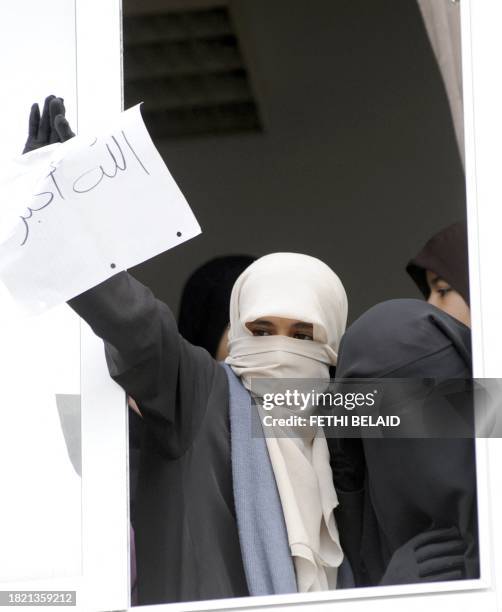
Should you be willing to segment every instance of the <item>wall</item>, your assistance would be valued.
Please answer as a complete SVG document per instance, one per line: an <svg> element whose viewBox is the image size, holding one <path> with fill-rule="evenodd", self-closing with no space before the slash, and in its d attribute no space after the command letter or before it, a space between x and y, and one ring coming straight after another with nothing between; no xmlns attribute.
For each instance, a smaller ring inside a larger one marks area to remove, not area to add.
<svg viewBox="0 0 502 612"><path fill-rule="evenodd" d="M415 0L315 0L236 0L231 5L266 127L262 134L199 138L157 143L171 171L185 193L202 226L204 235L133 270L139 279L153 287L158 296L176 308L183 283L193 269L214 255L244 252L260 255L273 251L288 250L308 253L324 259L338 272L347 289L352 320L375 302L394 297L418 297L418 293L403 270L407 261L433 232L465 215L464 180L442 83Z"/></svg>

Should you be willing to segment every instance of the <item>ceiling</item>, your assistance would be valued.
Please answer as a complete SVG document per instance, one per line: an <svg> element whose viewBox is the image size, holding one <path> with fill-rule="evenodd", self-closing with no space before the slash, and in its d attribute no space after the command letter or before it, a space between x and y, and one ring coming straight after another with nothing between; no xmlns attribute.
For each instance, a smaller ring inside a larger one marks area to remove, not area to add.
<svg viewBox="0 0 502 612"><path fill-rule="evenodd" d="M239 39L227 4L215 0L211 3L198 0L182 4L165 2L149 3L148 12L128 12L125 4L123 31L125 76L124 91L126 108L144 101L143 115L154 140L234 132L260 131L261 125L257 103L254 97L246 64L240 49Z"/></svg>

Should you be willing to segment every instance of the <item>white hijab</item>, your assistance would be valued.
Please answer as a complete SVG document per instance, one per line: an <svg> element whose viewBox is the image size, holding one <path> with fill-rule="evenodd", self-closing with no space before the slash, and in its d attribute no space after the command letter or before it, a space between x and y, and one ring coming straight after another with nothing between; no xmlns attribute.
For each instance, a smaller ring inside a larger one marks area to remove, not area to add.
<svg viewBox="0 0 502 612"><path fill-rule="evenodd" d="M229 356L226 360L249 390L252 378L329 378L329 366L336 364L339 343L346 326L347 312L347 298L341 281L327 265L313 257L291 253L275 253L261 258L249 266L236 281L232 292L230 306ZM277 430L272 437L268 431L266 441L282 505L299 593L336 588L337 569L343 560L334 514L338 501L333 484L327 444L322 429L301 428L288 437L286 432ZM313 324L314 341L303 340L281 336L254 337L245 324L269 316L281 317Z"/></svg>

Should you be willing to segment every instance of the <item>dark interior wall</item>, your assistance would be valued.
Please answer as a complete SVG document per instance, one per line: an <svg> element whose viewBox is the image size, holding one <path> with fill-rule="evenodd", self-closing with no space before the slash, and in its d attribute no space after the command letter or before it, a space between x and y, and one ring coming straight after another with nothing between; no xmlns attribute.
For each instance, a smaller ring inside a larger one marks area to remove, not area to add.
<svg viewBox="0 0 502 612"><path fill-rule="evenodd" d="M349 318L353 319L376 302L395 297L419 296L404 271L406 262L432 233L465 215L464 180L442 82L414 0L235 0L230 4L264 122L264 133L195 138L156 143L202 226L203 235L134 269L133 273L176 310L183 283L194 268L213 256L231 253L264 254L275 251L305 252L323 259L340 275L349 296Z"/></svg>

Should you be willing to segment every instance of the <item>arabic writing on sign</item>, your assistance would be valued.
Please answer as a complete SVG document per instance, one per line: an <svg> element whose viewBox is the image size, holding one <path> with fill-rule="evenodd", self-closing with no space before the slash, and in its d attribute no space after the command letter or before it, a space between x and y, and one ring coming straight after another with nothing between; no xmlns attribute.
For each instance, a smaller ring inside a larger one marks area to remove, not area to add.
<svg viewBox="0 0 502 612"><path fill-rule="evenodd" d="M76 194L85 194L94 190L105 179L115 179L121 172L125 172L131 163L138 165L148 176L150 173L131 144L124 130L120 130L120 136L111 136L112 143L105 142L105 153L107 161L81 173L70 182L71 191ZM57 173L58 168L51 163L51 170L46 178L50 179L51 189L36 194L32 197L39 199L39 203L31 204L27 209L26 213L20 216L23 226L23 236L20 246L24 246L28 242L30 234L30 226L29 222L33 219L34 215L59 200L65 200L65 190L61 184ZM94 147L100 142L97 138L89 146Z"/></svg>
<svg viewBox="0 0 502 612"><path fill-rule="evenodd" d="M0 171L0 203L7 205L0 207L0 301L2 288L12 304L12 309L28 315L38 314L65 302L123 270L133 267L198 235L201 230L186 200L149 135L138 105L117 115L99 119L107 126L101 132L94 124L92 134L82 133L63 143L56 143L15 158Z"/></svg>

